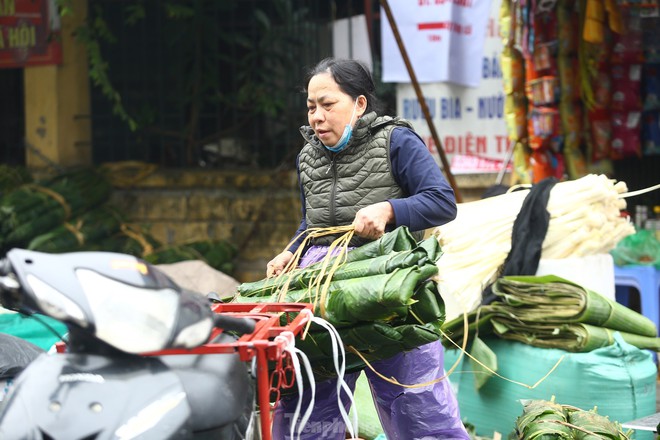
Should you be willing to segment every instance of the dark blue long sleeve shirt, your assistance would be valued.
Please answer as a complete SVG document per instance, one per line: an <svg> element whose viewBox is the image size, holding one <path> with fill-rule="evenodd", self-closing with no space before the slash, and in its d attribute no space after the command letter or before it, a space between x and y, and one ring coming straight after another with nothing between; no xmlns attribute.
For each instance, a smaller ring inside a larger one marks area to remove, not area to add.
<svg viewBox="0 0 660 440"><path fill-rule="evenodd" d="M410 129L403 127L397 127L392 132L390 142L390 155L393 174L395 179L406 195L404 198L388 200L394 211L395 223L390 227L408 226L411 231L417 231L441 225L455 219L457 210L454 192L447 182L438 166L420 137ZM296 251L303 239L302 233L307 229L306 221L305 196L301 186L302 220L293 240L297 241L288 249L292 252Z"/></svg>

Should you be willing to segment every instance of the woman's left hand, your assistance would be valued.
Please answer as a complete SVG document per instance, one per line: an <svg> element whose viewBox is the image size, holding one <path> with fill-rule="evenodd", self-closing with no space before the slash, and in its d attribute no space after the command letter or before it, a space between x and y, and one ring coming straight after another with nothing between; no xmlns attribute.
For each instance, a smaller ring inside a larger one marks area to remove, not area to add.
<svg viewBox="0 0 660 440"><path fill-rule="evenodd" d="M357 212L352 225L354 228L355 234L361 237L371 239L378 239L384 234L387 224L394 221L394 214L393 209L390 203L386 202L381 202L364 207Z"/></svg>

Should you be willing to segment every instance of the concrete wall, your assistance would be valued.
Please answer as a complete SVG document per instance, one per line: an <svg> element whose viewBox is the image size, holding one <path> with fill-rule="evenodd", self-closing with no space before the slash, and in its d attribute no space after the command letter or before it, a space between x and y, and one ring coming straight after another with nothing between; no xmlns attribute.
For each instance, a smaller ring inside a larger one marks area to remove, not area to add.
<svg viewBox="0 0 660 440"><path fill-rule="evenodd" d="M141 180L128 184L122 179L122 187L114 191L112 202L130 216L132 223L147 229L154 237L165 244L173 244L205 239L226 239L238 247L239 253L236 272L232 275L241 282L255 281L264 277L266 263L274 256L285 248L298 226L301 214L299 196L295 171L227 171L196 169L192 170L158 170ZM494 183L495 175L455 176L465 202L478 199L486 188Z"/></svg>
<svg viewBox="0 0 660 440"><path fill-rule="evenodd" d="M225 239L237 246L239 250L239 259L234 277L243 282L264 278L266 263L285 247L299 225L301 211L295 171L285 172L253 171L245 172L194 170L159 170L144 179L125 188L116 188L112 197L112 203L128 215L132 224L139 225L164 244L172 244L211 239Z"/></svg>

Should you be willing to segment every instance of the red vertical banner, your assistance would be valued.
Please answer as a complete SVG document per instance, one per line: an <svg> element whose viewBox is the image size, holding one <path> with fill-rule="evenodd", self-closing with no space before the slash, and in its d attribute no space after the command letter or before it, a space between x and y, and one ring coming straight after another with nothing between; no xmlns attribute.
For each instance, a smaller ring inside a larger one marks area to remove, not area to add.
<svg viewBox="0 0 660 440"><path fill-rule="evenodd" d="M12 68L36 65L59 64L62 58L60 24L58 12L53 0L0 0L0 68Z"/></svg>

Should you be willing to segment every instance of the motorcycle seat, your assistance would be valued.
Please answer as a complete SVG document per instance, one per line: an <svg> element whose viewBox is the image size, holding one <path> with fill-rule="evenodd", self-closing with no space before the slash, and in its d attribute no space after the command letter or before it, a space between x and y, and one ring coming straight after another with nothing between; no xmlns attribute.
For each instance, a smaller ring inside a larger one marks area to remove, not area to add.
<svg viewBox="0 0 660 440"><path fill-rule="evenodd" d="M246 409L251 410L254 404L252 380L246 364L240 360L237 354L205 354L203 355L173 355L159 356L160 360L164 363L178 376L187 395L187 399L192 410L192 430L199 431L214 429L233 422L240 418Z"/></svg>

